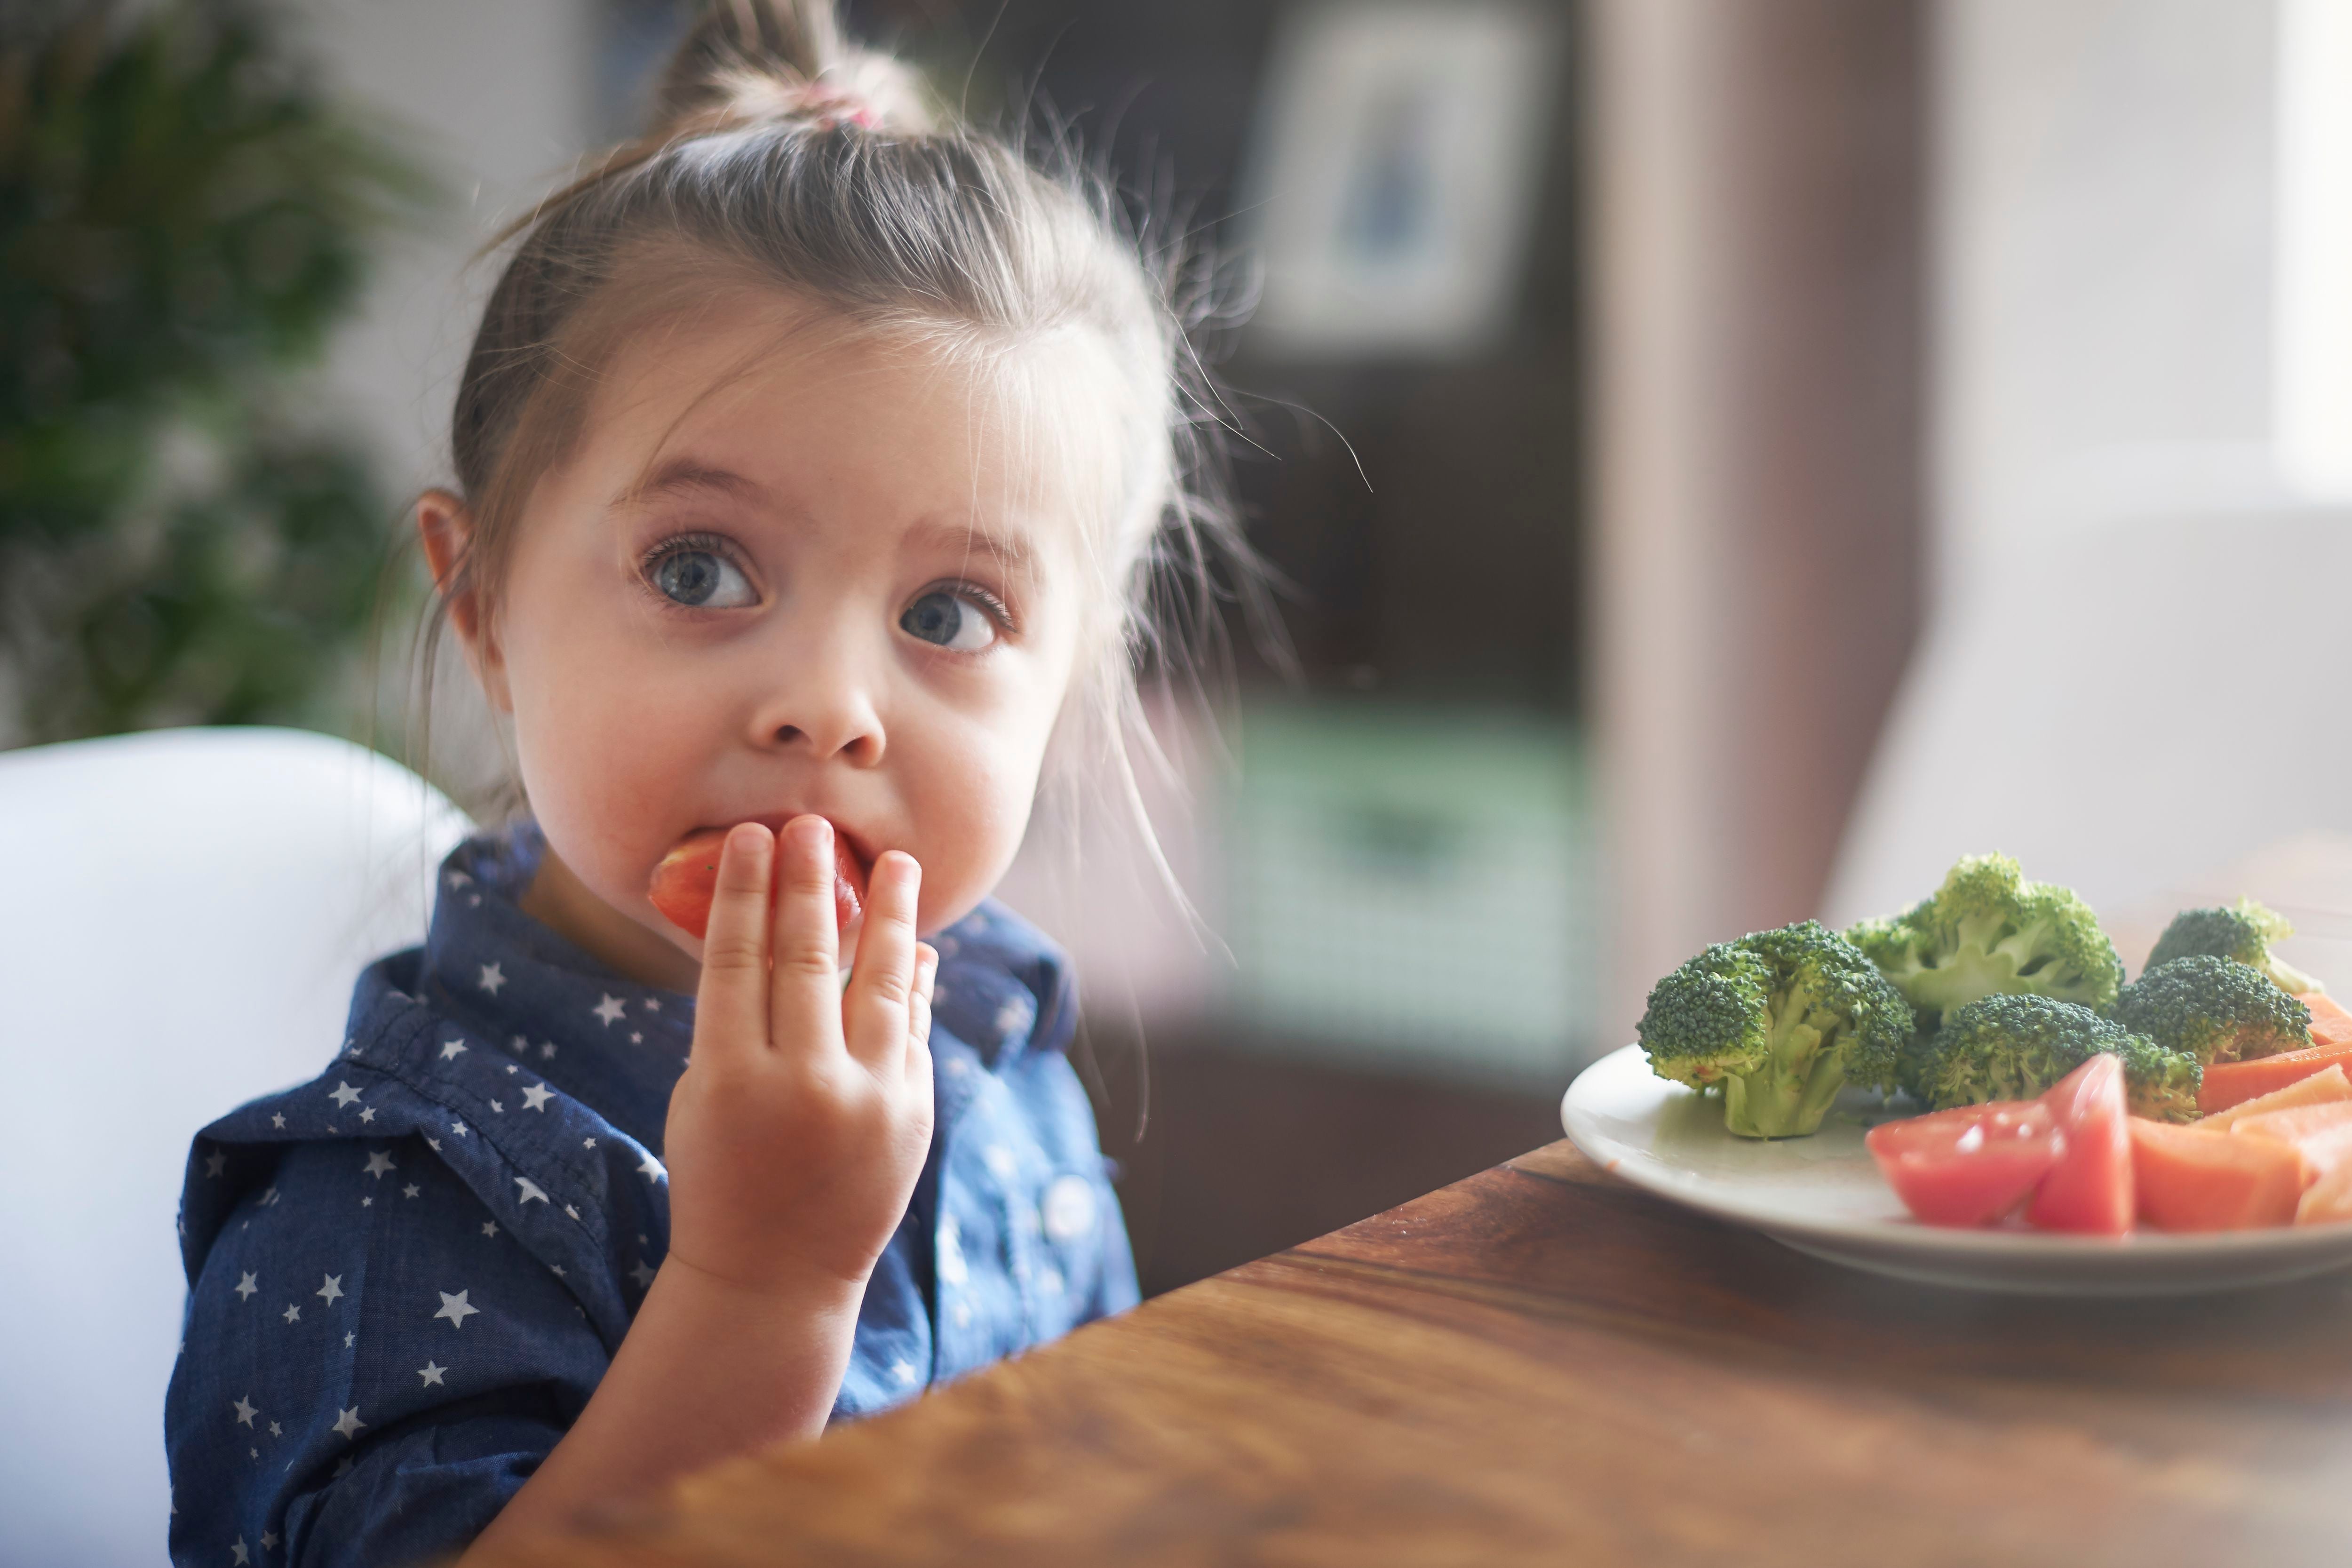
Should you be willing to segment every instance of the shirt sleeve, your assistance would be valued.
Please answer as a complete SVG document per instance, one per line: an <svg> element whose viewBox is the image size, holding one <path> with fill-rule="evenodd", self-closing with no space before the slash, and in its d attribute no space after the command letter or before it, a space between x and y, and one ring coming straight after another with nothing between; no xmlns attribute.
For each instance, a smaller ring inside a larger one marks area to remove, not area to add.
<svg viewBox="0 0 2352 1568"><path fill-rule="evenodd" d="M276 1568L280 1564L365 1563L392 1568L463 1549L490 1521L576 1419L611 1359L563 1279L520 1246L477 1195L416 1137L289 1145L271 1175L239 1197L193 1277L182 1355L166 1399L166 1445L173 1486L171 1552L173 1563Z"/></svg>

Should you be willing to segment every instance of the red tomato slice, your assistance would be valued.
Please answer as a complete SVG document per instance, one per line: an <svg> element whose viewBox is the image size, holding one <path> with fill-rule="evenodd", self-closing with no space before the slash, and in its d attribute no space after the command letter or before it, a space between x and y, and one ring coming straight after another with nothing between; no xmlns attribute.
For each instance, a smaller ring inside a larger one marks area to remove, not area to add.
<svg viewBox="0 0 2352 1568"><path fill-rule="evenodd" d="M1864 1141L1886 1179L1914 1215L1928 1224L1959 1226L1981 1226L2008 1214L2062 1158L2067 1145L2049 1106L2039 1101L1995 1101L1885 1123L1871 1130Z"/></svg>
<svg viewBox="0 0 2352 1568"><path fill-rule="evenodd" d="M696 832L680 840L656 867L649 881L648 899L666 918L698 940L706 934L714 895L720 853L729 828L712 828ZM835 837L835 899L837 931L845 931L862 911L863 876L845 838L836 830Z"/></svg>
<svg viewBox="0 0 2352 1568"><path fill-rule="evenodd" d="M2034 1190L2027 1213L2028 1223L2043 1229L2113 1237L2127 1235L2135 1215L2136 1195L2122 1059L2113 1054L2096 1054L2039 1098L2049 1108L2063 1141L2063 1153Z"/></svg>

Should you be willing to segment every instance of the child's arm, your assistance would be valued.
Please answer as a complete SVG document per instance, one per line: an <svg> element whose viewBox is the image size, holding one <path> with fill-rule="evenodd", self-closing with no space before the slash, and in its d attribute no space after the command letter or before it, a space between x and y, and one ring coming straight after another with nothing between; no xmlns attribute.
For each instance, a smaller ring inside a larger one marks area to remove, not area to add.
<svg viewBox="0 0 2352 1568"><path fill-rule="evenodd" d="M929 1144L932 1113L928 1018L936 953L914 940L919 868L904 854L885 854L875 865L854 975L845 994L838 986L830 825L803 816L773 836L754 824L734 828L724 847L704 954L691 1059L672 1097L665 1134L673 1223L668 1254L613 1363L580 1418L480 1539L567 1526L586 1511L644 1500L685 1473L763 1444L820 1432L841 1384L867 1277L900 1221ZM771 921L771 862L782 887Z"/></svg>

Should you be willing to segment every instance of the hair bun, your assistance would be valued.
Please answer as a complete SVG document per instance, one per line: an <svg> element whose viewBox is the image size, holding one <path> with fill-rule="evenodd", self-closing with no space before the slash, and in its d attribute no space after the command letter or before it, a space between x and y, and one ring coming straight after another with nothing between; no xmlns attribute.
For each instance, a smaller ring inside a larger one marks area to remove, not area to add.
<svg viewBox="0 0 2352 1568"><path fill-rule="evenodd" d="M655 108L656 135L741 124L804 122L819 130L849 123L871 130L922 135L935 127L919 76L895 58L849 43L831 0L708 0L663 75Z"/></svg>

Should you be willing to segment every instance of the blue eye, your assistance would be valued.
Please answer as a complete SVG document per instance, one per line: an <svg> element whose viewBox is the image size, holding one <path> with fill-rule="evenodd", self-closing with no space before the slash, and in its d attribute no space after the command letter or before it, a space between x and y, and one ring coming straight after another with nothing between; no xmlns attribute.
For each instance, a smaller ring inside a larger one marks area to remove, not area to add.
<svg viewBox="0 0 2352 1568"><path fill-rule="evenodd" d="M687 607L746 607L757 604L759 595L740 569L723 555L710 550L688 547L675 549L656 559L648 575L655 588L669 600Z"/></svg>
<svg viewBox="0 0 2352 1568"><path fill-rule="evenodd" d="M981 651L993 645L997 637L997 626L987 612L966 601L962 596L946 590L932 590L919 596L900 617L899 627L919 639L956 651Z"/></svg>

